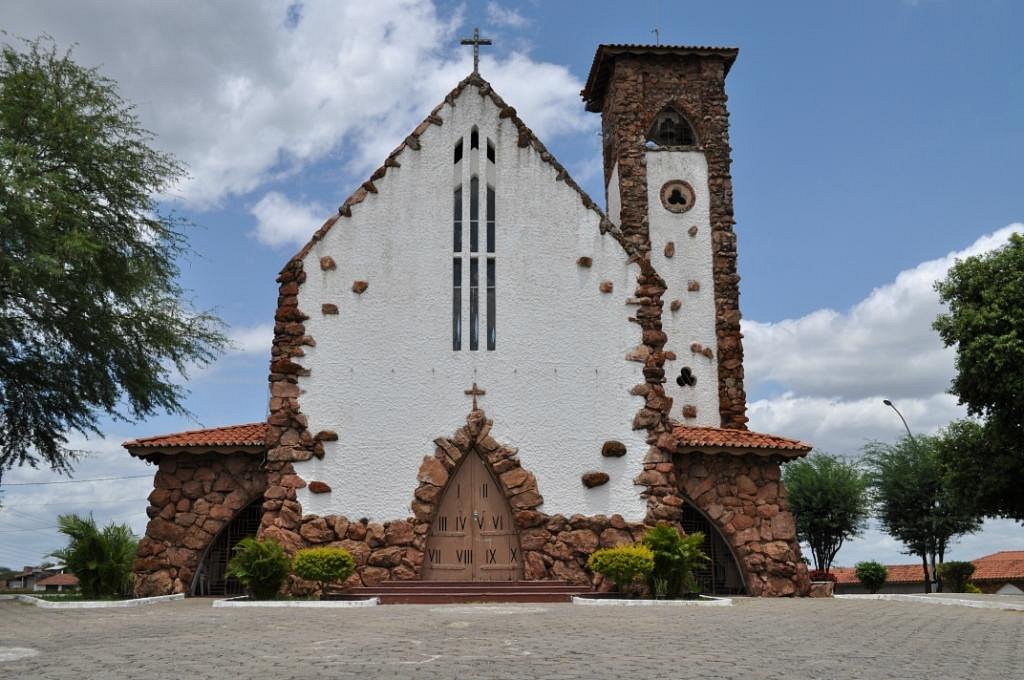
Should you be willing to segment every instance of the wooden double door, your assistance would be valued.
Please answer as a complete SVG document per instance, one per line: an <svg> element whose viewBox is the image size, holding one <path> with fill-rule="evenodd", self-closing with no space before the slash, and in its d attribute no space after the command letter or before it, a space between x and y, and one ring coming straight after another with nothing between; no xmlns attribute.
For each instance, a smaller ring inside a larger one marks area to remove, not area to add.
<svg viewBox="0 0 1024 680"><path fill-rule="evenodd" d="M489 470L476 452L472 451L466 455L447 486L437 509L428 537L422 572L422 580L447 581L507 581L521 579L522 561L518 538L509 504Z"/></svg>

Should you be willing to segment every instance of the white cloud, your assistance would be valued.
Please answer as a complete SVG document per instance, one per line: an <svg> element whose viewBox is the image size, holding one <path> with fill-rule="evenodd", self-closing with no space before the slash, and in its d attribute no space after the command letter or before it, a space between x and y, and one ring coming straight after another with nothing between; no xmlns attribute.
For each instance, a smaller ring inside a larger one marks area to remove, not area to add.
<svg viewBox="0 0 1024 680"><path fill-rule="evenodd" d="M69 439L69 447L90 452L76 464L73 477L60 476L47 468L23 467L5 471L0 491L0 566L20 566L40 563L46 554L64 545L67 540L54 529L58 515L72 513L93 515L98 525L103 526L111 521L129 524L138 536L144 532L148 519L146 515L147 497L151 490L154 467L131 457L121 446L121 442L132 437L124 435L88 439L73 434ZM89 480L99 478L105 481L62 483L70 480ZM13 485L26 482L48 482L40 485Z"/></svg>
<svg viewBox="0 0 1024 680"><path fill-rule="evenodd" d="M744 320L746 374L752 391L769 382L783 385L802 397L837 398L851 400L887 396L894 399L925 398L947 390L952 377L953 351L944 347L930 325L942 310L933 285L943 277L955 260L993 249L1006 242L1011 233L1024 230L1024 224L1013 224L980 238L967 248L901 272L894 281L875 289L863 300L844 313L828 309L818 310L801 318L765 323Z"/></svg>
<svg viewBox="0 0 1024 680"><path fill-rule="evenodd" d="M893 281L872 290L866 298L845 312L823 309L800 318L773 322L743 321L747 389L767 393L778 387L782 392L749 403L750 428L795 437L814 444L821 451L856 457L868 440L894 441L905 433L898 416L882 404L882 398L892 398L915 432L932 433L966 412L947 391L954 372L954 351L945 348L930 325L942 309L933 286L956 260L992 250L1005 243L1011 233L1024 231L1024 224L1017 223L985 235L966 248L901 272ZM1001 549L1021 549L1020 526L1010 520L987 520L981 532L961 538L951 549L946 559L970 559ZM913 563L916 559L902 553L903 546L873 526L863 537L843 546L835 563L849 566L860 560L875 559L891 564Z"/></svg>
<svg viewBox="0 0 1024 680"><path fill-rule="evenodd" d="M272 246L294 245L300 246L305 244L324 221L327 211L317 204L305 204L293 202L279 192L269 192L249 210L257 221L255 236L260 242Z"/></svg>
<svg viewBox="0 0 1024 680"><path fill-rule="evenodd" d="M273 324L262 324L257 326L232 328L229 337L236 353L241 354L254 354L269 355L274 335Z"/></svg>
<svg viewBox="0 0 1024 680"><path fill-rule="evenodd" d="M531 22L516 10L502 6L500 3L492 1L487 4L487 17L489 21L495 25L512 28L524 28Z"/></svg>
<svg viewBox="0 0 1024 680"><path fill-rule="evenodd" d="M76 43L75 58L117 80L124 95L135 104L143 124L157 135L157 143L189 164L192 177L176 192L194 207L210 206L229 194L245 194L314 162L336 156L342 147L348 160L343 168L360 176L376 165L471 68L469 51L456 45L463 12L442 16L432 3L412 0L308 3L290 14L288 2L148 3L85 0L73 3L5 2L0 10L0 25L14 35L33 36L47 32L63 47ZM534 61L521 52L501 61L486 59L482 70L539 135L558 135L596 126L596 116L586 116L577 95L582 84L563 67Z"/></svg>
<svg viewBox="0 0 1024 680"><path fill-rule="evenodd" d="M797 395L791 391L780 396L750 402L748 409L751 429L762 432L778 433L812 443L820 450L843 456L857 456L864 444L871 440L892 441L906 433L896 413L882 404L882 395L853 400ZM939 392L928 396L901 400L896 405L916 433L933 433L953 420L965 416L965 409L957 405L957 397Z"/></svg>

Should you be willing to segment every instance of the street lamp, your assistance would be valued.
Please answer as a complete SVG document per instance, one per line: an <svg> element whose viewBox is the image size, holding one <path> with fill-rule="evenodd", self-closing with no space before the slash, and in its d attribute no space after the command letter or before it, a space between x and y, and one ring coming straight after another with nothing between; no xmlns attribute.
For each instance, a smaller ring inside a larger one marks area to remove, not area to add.
<svg viewBox="0 0 1024 680"><path fill-rule="evenodd" d="M896 407L891 400L887 399L883 399L883 404L893 409L900 418L907 432L908 437L911 441L916 443L909 427L906 420L900 411Z"/></svg>
<svg viewBox="0 0 1024 680"><path fill-rule="evenodd" d="M890 407L900 418L907 432L908 438L913 446L917 448L917 443L913 436L906 420L900 411L896 407L890 399L883 399L882 403L886 406ZM934 559L934 552L932 558L932 577L937 588L936 592L941 592L941 581L938 580L938 575ZM925 593L931 593L930 586ZM937 509L938 501L936 498L935 503Z"/></svg>

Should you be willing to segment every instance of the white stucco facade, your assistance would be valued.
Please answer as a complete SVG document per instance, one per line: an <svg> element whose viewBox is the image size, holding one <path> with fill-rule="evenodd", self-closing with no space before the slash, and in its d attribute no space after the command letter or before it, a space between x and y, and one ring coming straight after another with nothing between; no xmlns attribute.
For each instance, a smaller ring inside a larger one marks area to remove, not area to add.
<svg viewBox="0 0 1024 680"><path fill-rule="evenodd" d="M311 432L335 430L340 439L325 443L325 457L294 464L303 479L328 482L332 493L316 494L300 489L298 497L306 513L386 520L408 517L421 458L434 453L434 438L448 436L464 424L473 399L464 393L475 381L486 393L478 402L494 422L492 434L499 442L518 447L522 466L536 475L546 513L621 514L628 520L642 520L646 506L632 480L642 469L646 432L632 430L631 422L644 400L628 393L642 379L641 365L624 359L641 337L625 299L633 293L637 271L613 236L600 234L598 213L583 206L577 191L556 178L556 170L532 148L519 148L517 128L471 85L439 112L443 125L431 125L420 137L420 150L406 149L363 202L352 207L352 217L339 220L305 257L306 280L298 295L299 308L309 316L304 328L317 342L298 360L311 374L299 378L300 406ZM486 192L480 188L480 348L469 350L469 198L463 200L462 350L453 351L453 187L462 184L465 196L473 173L495 189L496 350L486 350ZM580 475L593 469L608 472L611 481L592 490L582 486ZM601 445L608 440L622 441L629 452L622 458L602 458ZM334 258L337 268L323 272L318 264L322 255ZM361 296L351 291L353 280L366 280L370 286ZM458 139L463 139L463 160L455 165L453 151ZM470 148L472 126L479 129L479 149ZM338 305L338 315L322 314L323 303ZM582 255L593 259L590 269L576 265ZM495 162L487 161L487 141L494 144ZM613 282L612 294L599 291L601 281Z"/></svg>
<svg viewBox="0 0 1024 680"><path fill-rule="evenodd" d="M666 361L666 393L674 399L672 417L687 425L720 426L717 345L713 268L713 247L711 231L707 161L702 151L646 151L646 163L652 264L667 284L662 321L668 340L666 349L678 355L676 361ZM695 197L692 209L682 213L675 213L663 208L660 192L664 184L672 180L683 180L692 187ZM675 381L683 366L689 366L697 380L696 386L680 387ZM691 352L693 342L712 349L716 354L711 358ZM689 403L697 407L697 418L682 418L681 407ZM665 245L674 242L674 256L665 257ZM670 304L675 298L683 303L678 311L670 311ZM689 281L696 281L700 287L698 291L688 291ZM696 227L695 236L688 233L692 227Z"/></svg>

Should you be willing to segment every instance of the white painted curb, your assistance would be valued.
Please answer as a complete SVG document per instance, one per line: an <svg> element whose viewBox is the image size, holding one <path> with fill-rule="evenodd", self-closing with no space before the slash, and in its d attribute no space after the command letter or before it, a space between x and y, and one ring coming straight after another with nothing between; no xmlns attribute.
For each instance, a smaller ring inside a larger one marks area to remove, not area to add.
<svg viewBox="0 0 1024 680"><path fill-rule="evenodd" d="M212 606L216 608L227 607L296 607L331 608L371 607L379 605L379 598L373 597L362 600L329 600L325 601L315 600L250 600L244 596L235 598L223 599L214 601Z"/></svg>
<svg viewBox="0 0 1024 680"><path fill-rule="evenodd" d="M573 604L593 606L615 605L622 606L733 606L732 598L724 598L705 596L701 599L693 600L664 600L642 599L608 598L591 598L575 596L572 599Z"/></svg>
<svg viewBox="0 0 1024 680"><path fill-rule="evenodd" d="M969 599L963 599L932 597L925 595L897 594L865 594L861 595L834 595L836 599L865 600L881 600L913 602L990 609L1018 611L1024 611L1024 602L1019 604L1015 603L989 601Z"/></svg>
<svg viewBox="0 0 1024 680"><path fill-rule="evenodd" d="M104 601L80 601L58 602L50 601L27 595L13 595L14 599L31 604L38 607L52 609L90 609L135 607L156 604L164 602L182 600L186 597L183 593L169 595L126 600Z"/></svg>

